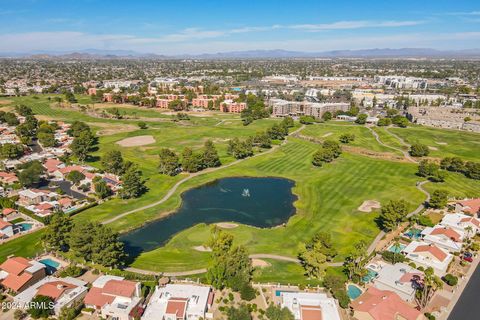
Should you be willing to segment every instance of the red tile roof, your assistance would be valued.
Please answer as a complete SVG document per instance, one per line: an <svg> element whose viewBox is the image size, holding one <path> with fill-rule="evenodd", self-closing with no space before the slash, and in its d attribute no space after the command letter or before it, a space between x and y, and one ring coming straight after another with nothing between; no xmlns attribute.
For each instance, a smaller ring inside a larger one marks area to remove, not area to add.
<svg viewBox="0 0 480 320"><path fill-rule="evenodd" d="M464 218L459 221L462 222L470 222L475 225L475 226L480 227L480 221L477 219L473 217L467 217L469 218Z"/></svg>
<svg viewBox="0 0 480 320"><path fill-rule="evenodd" d="M184 319L187 303L188 300L184 298L171 298L167 303L167 305L165 313L168 314L175 314L177 319Z"/></svg>
<svg viewBox="0 0 480 320"><path fill-rule="evenodd" d="M57 300L66 290L76 288L76 286L72 284L61 281L54 281L52 282L46 283L39 287L38 290L36 294L38 296L39 295L51 297L52 299Z"/></svg>
<svg viewBox="0 0 480 320"><path fill-rule="evenodd" d="M380 290L374 287L370 287L367 291L354 301L352 302L351 306L355 311L366 312L375 320L396 320L401 317L407 320L417 320L422 316L421 312L412 307L401 299L396 293L386 290Z"/></svg>
<svg viewBox="0 0 480 320"><path fill-rule="evenodd" d="M93 305L100 308L104 306L105 304L109 304L113 302L115 298L114 296L108 295L104 295L102 291L102 288L92 287L89 291L85 297L84 302L87 305Z"/></svg>
<svg viewBox="0 0 480 320"><path fill-rule="evenodd" d="M300 308L300 320L322 320L323 318L321 307L317 306L307 306L301 305Z"/></svg>
<svg viewBox="0 0 480 320"><path fill-rule="evenodd" d="M135 292L136 288L136 282L125 280L111 280L107 282L103 288L103 293L108 294L119 296L128 297L132 297Z"/></svg>
<svg viewBox="0 0 480 320"><path fill-rule="evenodd" d="M31 266L30 262L29 260L22 257L13 257L8 259L0 265L0 269L10 274L18 275Z"/></svg>
<svg viewBox="0 0 480 320"><path fill-rule="evenodd" d="M479 213L480 211L480 198L476 198L478 199L474 199L461 201L457 202L464 207L469 207L465 209L463 211L467 213L469 213L473 215Z"/></svg>
<svg viewBox="0 0 480 320"><path fill-rule="evenodd" d="M414 252L428 252L430 253L440 261L444 261L447 257L448 255L436 246L434 245L420 245L415 248Z"/></svg>
<svg viewBox="0 0 480 320"><path fill-rule="evenodd" d="M457 232L450 228L443 228L439 227L441 228L436 228L432 230L431 235L444 235L456 242L459 242L461 237L461 235Z"/></svg>
<svg viewBox="0 0 480 320"><path fill-rule="evenodd" d="M49 172L53 172L57 170L59 165L63 164L62 163L62 162L56 159L47 159L44 164L44 166L47 170Z"/></svg>
<svg viewBox="0 0 480 320"><path fill-rule="evenodd" d="M15 213L16 211L15 209L11 208L5 208L5 210L4 208L2 212L4 216L5 215L8 215L12 213Z"/></svg>
<svg viewBox="0 0 480 320"><path fill-rule="evenodd" d="M9 226L13 226L12 225L10 222L2 220L1 218L0 221L0 229L2 229Z"/></svg>
<svg viewBox="0 0 480 320"><path fill-rule="evenodd" d="M1 283L4 287L8 288L14 291L18 291L33 277L32 274L28 273L29 272L25 272L20 275L9 274Z"/></svg>

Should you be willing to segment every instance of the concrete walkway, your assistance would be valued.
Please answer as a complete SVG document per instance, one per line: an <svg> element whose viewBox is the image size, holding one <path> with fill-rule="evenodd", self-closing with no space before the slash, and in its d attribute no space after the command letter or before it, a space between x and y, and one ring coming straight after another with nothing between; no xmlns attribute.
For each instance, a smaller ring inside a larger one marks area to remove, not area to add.
<svg viewBox="0 0 480 320"><path fill-rule="evenodd" d="M246 160L263 155L268 154L273 152L283 145L288 142L288 135L283 142L279 145L275 145L271 148L263 152L254 155L248 158L240 159L233 162L229 164L214 168L209 168L195 173L191 173L186 177L179 181L169 190L165 196L158 201L152 203L120 214L110 219L103 221L102 224L108 224L118 220L124 217L133 213L145 210L159 205L167 201L177 190L182 184L190 180L195 177L230 167L238 164ZM301 127L294 131L288 134L293 135L304 129L306 125L302 125Z"/></svg>
<svg viewBox="0 0 480 320"><path fill-rule="evenodd" d="M412 158L408 152L408 151L403 150L386 144L383 142L381 140L377 132L376 132L370 127L366 126L370 131L375 138L378 143L385 147L401 152L407 160L413 163L419 163L413 158ZM403 140L400 140L401 143L404 144ZM385 131L389 132L391 134L388 130Z"/></svg>

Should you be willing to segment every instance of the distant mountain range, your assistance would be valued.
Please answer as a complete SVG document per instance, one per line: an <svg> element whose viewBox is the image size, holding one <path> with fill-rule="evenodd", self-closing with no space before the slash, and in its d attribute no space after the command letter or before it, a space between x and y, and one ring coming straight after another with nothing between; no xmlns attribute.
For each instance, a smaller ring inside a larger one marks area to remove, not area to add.
<svg viewBox="0 0 480 320"><path fill-rule="evenodd" d="M130 50L112 50L90 49L70 51L37 51L25 53L11 52L0 53L0 57L52 59L109 59L120 58L127 59L131 58L144 59L260 59L305 58L480 58L480 49L454 50L439 50L428 48L402 48L398 49L382 48L376 48L374 49L350 50L340 50L317 52L309 52L281 50L260 50L238 51L198 54L162 55L150 53L142 53Z"/></svg>

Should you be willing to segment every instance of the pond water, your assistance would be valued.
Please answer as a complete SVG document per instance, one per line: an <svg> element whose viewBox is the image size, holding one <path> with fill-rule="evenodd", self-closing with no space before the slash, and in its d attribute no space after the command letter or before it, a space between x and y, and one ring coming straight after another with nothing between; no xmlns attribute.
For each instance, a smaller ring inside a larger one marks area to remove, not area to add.
<svg viewBox="0 0 480 320"><path fill-rule="evenodd" d="M177 233L200 223L235 222L262 228L274 227L287 221L295 212L293 202L297 199L291 190L294 185L293 181L281 178L259 178L234 177L220 179L182 193L182 203L178 211L165 218L151 222L140 228L124 234L120 238L125 244L125 249L131 256L135 256L144 251L149 251L164 245L171 237Z"/></svg>

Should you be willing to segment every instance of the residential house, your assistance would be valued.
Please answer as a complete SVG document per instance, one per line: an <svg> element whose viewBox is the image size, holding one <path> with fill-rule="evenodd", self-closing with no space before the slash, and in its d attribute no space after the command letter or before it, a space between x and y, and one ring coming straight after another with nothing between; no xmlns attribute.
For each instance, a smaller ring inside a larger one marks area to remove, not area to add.
<svg viewBox="0 0 480 320"><path fill-rule="evenodd" d="M447 250L450 252L457 252L461 251L463 244L464 234L462 231L456 230L450 227L446 227L441 225L438 225L434 227L428 227L424 229L421 233L422 238L425 242L437 245L439 247Z"/></svg>
<svg viewBox="0 0 480 320"><path fill-rule="evenodd" d="M360 320L424 320L425 318L423 314L411 305L401 299L395 292L387 290L381 290L371 286L369 289L351 303L351 307L354 312L354 318Z"/></svg>
<svg viewBox="0 0 480 320"><path fill-rule="evenodd" d="M86 282L72 277L58 278L49 276L41 280L14 297L14 303L20 306L26 306L37 296L45 296L50 297L53 301L53 311L57 317L63 307L70 307L76 302L81 301L85 296L88 290Z"/></svg>
<svg viewBox="0 0 480 320"><path fill-rule="evenodd" d="M449 264L453 260L453 255L446 250L438 247L437 245L424 242L412 241L409 245L402 250L402 252L406 257L414 262L417 266L421 266L425 268L431 267L436 275L443 276L446 272L448 268Z"/></svg>
<svg viewBox="0 0 480 320"><path fill-rule="evenodd" d="M156 319L171 320L194 320L205 319L207 310L212 306L214 294L210 287L197 285L185 284L168 284L164 287L157 287L150 300L142 317L142 320L152 320Z"/></svg>
<svg viewBox="0 0 480 320"><path fill-rule="evenodd" d="M459 213L454 213L452 214L446 214L443 218L440 224L444 226L449 227L457 231L463 232L465 236L469 238L480 232L480 219L471 216Z"/></svg>
<svg viewBox="0 0 480 320"><path fill-rule="evenodd" d="M21 292L46 276L46 270L45 265L34 260L29 260L22 257L11 257L0 265L0 284L6 289L15 292Z"/></svg>
<svg viewBox="0 0 480 320"><path fill-rule="evenodd" d="M480 215L480 198L475 198L477 199L472 199L468 200L458 201L455 206L456 212L462 212L466 214L471 215L476 217Z"/></svg>
<svg viewBox="0 0 480 320"><path fill-rule="evenodd" d="M23 206L34 205L38 204L42 202L50 200L52 198L56 198L57 194L48 190L32 189L26 189L18 192L19 198L18 203Z"/></svg>
<svg viewBox="0 0 480 320"><path fill-rule="evenodd" d="M60 169L65 167L65 164L59 160L54 158L47 158L43 164L43 165L46 169L48 174L51 175L56 171Z"/></svg>
<svg viewBox="0 0 480 320"><path fill-rule="evenodd" d="M395 293L403 300L409 302L413 301L415 298L415 294L418 283L423 277L423 273L420 271L415 269L404 263L397 263L393 265L389 264L384 265L381 269L377 271L378 275L373 282L375 287L380 290L389 290Z"/></svg>
<svg viewBox="0 0 480 320"><path fill-rule="evenodd" d="M17 176L13 173L6 172L2 171L1 173L0 171L0 182L6 185L14 184L15 183L19 181Z"/></svg>
<svg viewBox="0 0 480 320"><path fill-rule="evenodd" d="M10 222L0 219L0 239L6 239L13 236L14 235L13 226Z"/></svg>
<svg viewBox="0 0 480 320"><path fill-rule="evenodd" d="M88 171L87 168L77 165L72 165L74 166L69 166L61 167L56 170L52 173L55 178L65 180L69 173L70 173L73 171L77 171L83 173L86 171Z"/></svg>
<svg viewBox="0 0 480 320"><path fill-rule="evenodd" d="M333 298L329 298L325 293L290 292L281 292L281 306L289 309L294 316L294 320L341 320L336 302Z"/></svg>
<svg viewBox="0 0 480 320"><path fill-rule="evenodd" d="M86 307L95 309L103 318L110 318L120 320L131 320L134 318L137 307L141 300L140 283L126 280L122 277L107 275L105 275L100 277L92 283L92 287L85 297L84 302Z"/></svg>

